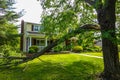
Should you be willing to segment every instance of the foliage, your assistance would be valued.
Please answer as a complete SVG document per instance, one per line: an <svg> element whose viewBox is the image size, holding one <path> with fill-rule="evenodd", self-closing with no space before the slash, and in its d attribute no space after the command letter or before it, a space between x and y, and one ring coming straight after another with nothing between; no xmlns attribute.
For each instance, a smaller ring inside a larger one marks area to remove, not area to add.
<svg viewBox="0 0 120 80"><path fill-rule="evenodd" d="M19 13L17 13L13 10L16 9L12 6L14 3L15 2L10 2L10 0L0 0L0 10L1 10L0 14L1 12L0 17L0 24L4 24L4 22L8 21L13 22L11 21L16 21L18 18L22 16L19 11Z"/></svg>
<svg viewBox="0 0 120 80"><path fill-rule="evenodd" d="M96 14L91 14L94 13L94 10L92 10L92 6L91 8L88 4L84 4L86 3L82 2L82 0L78 1L74 0L60 0L62 1L58 0L41 0L41 2L43 9L43 13L42 17L41 22L44 27L44 30L42 31L46 32L51 39L51 37L56 38L61 37L63 35L67 33L69 33L69 31L73 30L77 27L83 25L85 23L96 23L92 21L93 20L91 19L96 17Z"/></svg>
<svg viewBox="0 0 120 80"><path fill-rule="evenodd" d="M41 2L43 9L43 13L41 22L44 27L43 31L45 32L47 36L54 39L55 38L59 38L64 35L70 32L75 29L75 28L80 26L84 24L88 24L91 23L89 24L95 23L96 25L96 14L94 8L89 5L85 3L81 0L80 1L78 0L65 0L67 1L63 0L59 1L60 0L41 0ZM88 50L88 48L93 48L94 43L93 42L94 38L95 40L94 33L95 32L86 32L88 33L84 33L79 35L79 39L77 43L82 46L84 50ZM68 47L68 49L72 47L74 45L68 45L70 46L65 48L67 49ZM57 47L56 51L58 49ZM62 49L58 48L60 49L59 51Z"/></svg>
<svg viewBox="0 0 120 80"><path fill-rule="evenodd" d="M35 53L35 50L33 49L29 49L29 52L27 53Z"/></svg>
<svg viewBox="0 0 120 80"><path fill-rule="evenodd" d="M37 46L32 46L30 47L29 48L29 53L37 53L39 49L39 47Z"/></svg>
<svg viewBox="0 0 120 80"><path fill-rule="evenodd" d="M19 12L18 14L15 12L13 7L11 6L15 3L9 2L11 0L0 0L0 47L2 45L6 45L4 44L9 45L15 48L16 48L17 45L19 41L18 35L19 37L17 30L17 26L16 26L13 24L20 16Z"/></svg>
<svg viewBox="0 0 120 80"><path fill-rule="evenodd" d="M92 52L98 52L102 51L102 48L99 46L92 46L94 47L90 47L85 50L85 51Z"/></svg>
<svg viewBox="0 0 120 80"><path fill-rule="evenodd" d="M119 46L120 44L120 26L119 24L116 32L117 32L117 40Z"/></svg>
<svg viewBox="0 0 120 80"><path fill-rule="evenodd" d="M84 50L86 50L91 47L93 47L94 43L93 40L94 42L94 32L85 32L87 33L79 34L79 35L78 39L79 37L78 44L82 46Z"/></svg>
<svg viewBox="0 0 120 80"><path fill-rule="evenodd" d="M92 58L75 54L58 54L56 55L44 55L40 57L38 58L40 59L35 59L26 64L23 64L15 67L3 69L4 68L0 68L0 80L18 80L97 80L96 77L101 71L102 73L103 67L102 59Z"/></svg>
<svg viewBox="0 0 120 80"><path fill-rule="evenodd" d="M118 50L120 53L120 45L118 45Z"/></svg>
<svg viewBox="0 0 120 80"><path fill-rule="evenodd" d="M64 48L63 49L67 51L71 51L72 47L73 49L73 44L71 43L68 45L64 46Z"/></svg>
<svg viewBox="0 0 120 80"><path fill-rule="evenodd" d="M76 43L78 43L78 45L81 45L83 48L84 51L97 51L98 50L98 47L94 46L95 44L94 42L95 40L99 40L101 36L100 35L97 35L98 33L101 33L96 31L96 32L94 31L85 32L85 33L80 34L75 37L78 37L78 39ZM99 48L100 49L100 48ZM99 51L100 51L100 50Z"/></svg>
<svg viewBox="0 0 120 80"><path fill-rule="evenodd" d="M1 47L0 45L1 54L4 58L3 59L3 63L8 63L9 61L8 56L9 58L11 51L12 53L11 46L7 45L2 45Z"/></svg>
<svg viewBox="0 0 120 80"><path fill-rule="evenodd" d="M2 45L2 46L0 46L0 52L2 56L4 56L5 57L6 56L6 57L9 57L9 56L20 56L22 53L18 53L16 52L16 49L13 49L13 47L9 45ZM4 53L6 53L7 52L7 54L5 56ZM7 56L6 56L7 55Z"/></svg>
<svg viewBox="0 0 120 80"><path fill-rule="evenodd" d="M53 49L54 52L58 52L62 51L64 47L63 48L63 44L60 44L55 47Z"/></svg>
<svg viewBox="0 0 120 80"><path fill-rule="evenodd" d="M0 41L0 45L4 45L5 44L10 45L15 48L16 48L16 47L19 42L19 37L17 29L17 26L15 26L11 23L6 22L4 25L1 25L0 30L0 39L1 37Z"/></svg>
<svg viewBox="0 0 120 80"><path fill-rule="evenodd" d="M24 56L20 54L22 53L18 53L17 54L16 49L15 50L12 46L8 45L1 45L0 48L0 57L1 57L0 61L1 65L0 66L4 66L3 67L9 66L9 65L18 61L20 61L20 58L19 60L15 60L8 57L19 57Z"/></svg>
<svg viewBox="0 0 120 80"><path fill-rule="evenodd" d="M94 46L94 51L98 52L102 51L102 48L99 46Z"/></svg>
<svg viewBox="0 0 120 80"><path fill-rule="evenodd" d="M76 52L80 52L83 51L83 47L81 46L74 46L72 49L72 51Z"/></svg>

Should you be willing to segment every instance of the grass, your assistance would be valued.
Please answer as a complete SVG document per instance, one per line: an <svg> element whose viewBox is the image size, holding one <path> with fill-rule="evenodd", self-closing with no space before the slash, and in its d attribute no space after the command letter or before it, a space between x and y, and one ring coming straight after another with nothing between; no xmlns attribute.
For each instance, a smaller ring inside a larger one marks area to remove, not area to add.
<svg viewBox="0 0 120 80"><path fill-rule="evenodd" d="M102 52L85 52L87 53L83 53L89 55L102 57L103 56ZM119 53L119 59L120 57L120 51Z"/></svg>
<svg viewBox="0 0 120 80"><path fill-rule="evenodd" d="M75 54L56 54L52 55L44 55L31 61L30 61L27 63L22 64L18 66L13 66L15 67L4 69L0 69L0 80L96 80L96 74L98 74L103 71L103 64L102 59L93 58L89 57L85 57Z"/></svg>
<svg viewBox="0 0 120 80"><path fill-rule="evenodd" d="M102 57L103 56L102 52L89 52L85 53L85 54L89 55Z"/></svg>

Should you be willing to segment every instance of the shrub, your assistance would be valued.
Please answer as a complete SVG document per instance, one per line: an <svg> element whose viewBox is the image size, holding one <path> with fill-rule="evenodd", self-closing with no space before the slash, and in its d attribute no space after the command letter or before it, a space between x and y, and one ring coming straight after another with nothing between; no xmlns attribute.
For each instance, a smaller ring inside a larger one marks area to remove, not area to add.
<svg viewBox="0 0 120 80"><path fill-rule="evenodd" d="M99 46L94 46L94 51L101 51L103 49Z"/></svg>
<svg viewBox="0 0 120 80"><path fill-rule="evenodd" d="M94 47L89 47L84 50L88 51L93 52L98 52L102 51L102 48L99 46L92 46Z"/></svg>
<svg viewBox="0 0 120 80"><path fill-rule="evenodd" d="M29 49L29 53L35 53L35 50L33 49Z"/></svg>
<svg viewBox="0 0 120 80"><path fill-rule="evenodd" d="M53 48L54 52L58 52L62 51L63 47L60 45L57 46Z"/></svg>
<svg viewBox="0 0 120 80"><path fill-rule="evenodd" d="M33 46L29 47L29 53L37 53L39 49L38 46Z"/></svg>
<svg viewBox="0 0 120 80"><path fill-rule="evenodd" d="M94 52L96 50L92 47L90 47L83 50L90 52Z"/></svg>
<svg viewBox="0 0 120 80"><path fill-rule="evenodd" d="M81 46L74 46L72 50L72 51L76 52L80 52L83 51L83 47Z"/></svg>

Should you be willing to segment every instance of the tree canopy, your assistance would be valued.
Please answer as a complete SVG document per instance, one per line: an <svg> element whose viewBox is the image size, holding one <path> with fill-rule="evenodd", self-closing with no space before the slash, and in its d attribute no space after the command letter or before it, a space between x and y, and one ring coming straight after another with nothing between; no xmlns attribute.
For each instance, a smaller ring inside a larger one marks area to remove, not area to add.
<svg viewBox="0 0 120 80"><path fill-rule="evenodd" d="M116 32L116 20L120 21L119 20L119 17L116 17L116 15L119 16L119 5L118 5L119 0L41 0L41 3L44 10L43 13L44 14L42 20L43 25L46 29L46 26L49 30L49 28L54 31L57 32L54 30L58 30L58 32L60 32L64 33L65 30L70 27L71 28L78 27L78 25L86 24L89 23L94 24L94 21L95 23L97 19L97 23L100 25L101 29L102 46L104 61L104 71L102 75L103 80L118 80L120 75L120 71L119 60L117 43ZM119 26L119 21L118 24ZM49 24L50 22L50 26Z"/></svg>
<svg viewBox="0 0 120 80"><path fill-rule="evenodd" d="M44 30L45 32L54 36L54 35L58 37L62 36L67 33L71 30L74 30L75 28L84 24L91 23L96 24L96 14L91 14L96 12L92 8L92 7L81 0L74 0L76 1L72 0L48 0L44 1L44 0L41 2L43 9L42 22L43 27L44 25ZM48 36L50 36L49 34Z"/></svg>

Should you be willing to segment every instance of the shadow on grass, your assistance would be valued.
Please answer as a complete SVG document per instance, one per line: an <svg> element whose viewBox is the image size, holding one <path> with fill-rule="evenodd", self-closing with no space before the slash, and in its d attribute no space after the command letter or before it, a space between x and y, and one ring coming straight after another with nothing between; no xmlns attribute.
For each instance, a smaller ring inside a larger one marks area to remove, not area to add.
<svg viewBox="0 0 120 80"><path fill-rule="evenodd" d="M30 63L27 65L23 67L23 66L16 67L9 69L2 70L0 73L0 80L14 80L12 79L17 80L96 80L96 78L95 74L97 74L101 72L102 71L102 67L99 65L91 62L85 61L79 60L81 61L74 62L70 64L58 63L44 62L34 63Z"/></svg>

